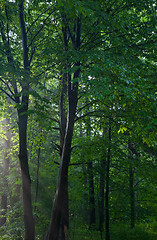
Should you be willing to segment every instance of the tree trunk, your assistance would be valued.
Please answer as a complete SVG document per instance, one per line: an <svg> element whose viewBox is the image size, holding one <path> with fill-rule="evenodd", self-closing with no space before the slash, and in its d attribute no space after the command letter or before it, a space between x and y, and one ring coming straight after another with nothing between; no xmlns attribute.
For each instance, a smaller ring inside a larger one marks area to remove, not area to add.
<svg viewBox="0 0 157 240"><path fill-rule="evenodd" d="M41 147L38 148L37 162L37 166L36 179L36 186L35 197L35 201L33 202L37 203L38 198L39 184L39 173L40 161L40 157ZM35 206L34 211L36 208Z"/></svg>
<svg viewBox="0 0 157 240"><path fill-rule="evenodd" d="M110 240L110 223L109 208L109 177L110 167L111 151L111 126L109 122L109 130L108 139L109 139L108 146L109 144L108 149L107 157L106 170L106 192L105 196L106 204L106 223L105 221L106 229L106 240Z"/></svg>
<svg viewBox="0 0 157 240"><path fill-rule="evenodd" d="M100 181L99 196L99 229L101 233L103 232L104 218L104 198L105 194L104 196L105 182L105 156L102 156L101 162L100 177Z"/></svg>
<svg viewBox="0 0 157 240"><path fill-rule="evenodd" d="M104 204L105 196L104 192L105 188L105 171L106 157L105 146L104 142L105 134L107 130L104 127L103 134L103 141L102 150L103 154L102 154L100 166L100 177L99 194L99 230L101 233L101 237L102 239L102 235L104 224Z"/></svg>
<svg viewBox="0 0 157 240"><path fill-rule="evenodd" d="M89 227L91 230L94 226L95 228L96 222L95 207L95 201L94 186L94 181L93 170L93 166L92 161L89 161L88 165L89 181Z"/></svg>
<svg viewBox="0 0 157 240"><path fill-rule="evenodd" d="M135 199L134 184L134 175L133 160L133 155L132 150L133 148L130 142L130 140L128 144L129 156L129 160L130 164L129 171L129 182L130 198L130 227L133 228L135 227Z"/></svg>
<svg viewBox="0 0 157 240"><path fill-rule="evenodd" d="M32 209L31 189L31 182L30 178L28 162L27 145L27 114L26 110L28 109L28 103L27 105L23 111L22 110L18 110L18 117L19 123L18 121L19 129L19 157L21 169L22 184L23 194L23 205L24 215L25 235L25 240L34 240L35 238L35 233L34 228L35 230L34 223Z"/></svg>
<svg viewBox="0 0 157 240"><path fill-rule="evenodd" d="M60 135L60 158L62 157L62 153L64 144L64 140L66 131L66 127L67 121L66 116L65 103L67 95L67 78L66 73L63 73L63 75L61 81L61 92L59 104L60 119L59 119Z"/></svg>
<svg viewBox="0 0 157 240"><path fill-rule="evenodd" d="M70 161L71 153L71 146L73 133L74 123L78 97L77 98L78 92L78 83L76 82L71 85L71 78L68 73L67 77L68 87L68 113L66 123L65 135L63 138L64 141L63 148L61 151L62 155L61 156L60 168L58 180L58 184L53 206L52 216L47 238L49 240L67 240L68 238L69 219L68 198L68 169ZM74 78L78 78L80 70L79 69L74 73ZM65 120L64 116L62 119ZM79 67L80 63L78 63ZM63 126L62 123L61 126Z"/></svg>
<svg viewBox="0 0 157 240"><path fill-rule="evenodd" d="M88 224L89 221L88 216L88 211L89 213L87 206L86 208L86 204L88 201L88 192L87 194L88 186L88 181L87 168L83 163L82 165L82 171L83 177L83 181L84 191L85 189L83 196L84 194L83 200L84 198L84 202L85 204L83 210L83 218L85 223ZM82 122L80 122L80 133L79 137L82 138L83 136L82 126ZM84 157L82 153L81 154L81 159L85 158Z"/></svg>
<svg viewBox="0 0 157 240"><path fill-rule="evenodd" d="M134 228L135 226L135 200L134 185L134 175L132 166L130 166L129 172L130 178L129 176L130 185L129 183L130 187L130 224L131 228Z"/></svg>
<svg viewBox="0 0 157 240"><path fill-rule="evenodd" d="M96 217L95 212L96 214L95 205L95 201L94 184L93 168L93 164L90 158L88 160L87 171L88 169L88 176L89 192L89 229L95 228L96 224ZM86 132L89 137L91 136L91 123L90 118L89 116L86 122L87 122L87 132ZM88 113L90 111L89 106L87 109ZM89 154L91 154L90 152Z"/></svg>
<svg viewBox="0 0 157 240"><path fill-rule="evenodd" d="M71 153L71 146L73 134L75 116L76 112L78 97L78 81L71 82L71 75L67 72L63 77L62 85L62 89L60 101L60 134L63 134L60 137L60 156L61 154L60 168L57 188L54 200L50 226L48 232L46 239L51 240L68 240L69 217L68 200L68 169L70 161ZM63 13L62 17L62 21L64 22L62 30L65 50L68 51L68 44L70 33L70 28L68 28L65 13ZM75 50L79 50L80 46L81 28L80 20L78 17L76 24L76 37L74 40L71 34L72 43ZM68 109L67 120L65 117L65 108L63 107L65 94L65 89L67 89L67 95ZM74 63L74 66L77 66L78 68L73 75L73 79L78 79L80 72L80 61ZM66 61L66 69L70 67L68 63L68 58Z"/></svg>
<svg viewBox="0 0 157 240"><path fill-rule="evenodd" d="M21 84L22 86L22 98L21 103L20 105L20 100L18 97L17 102L20 106L19 105L19 109L17 109L18 113L19 129L19 157L21 169L22 182L23 196L23 205L24 214L25 236L25 240L34 240L35 238L35 229L33 215L32 209L31 188L31 181L29 171L28 161L27 146L27 123L28 117L27 110L28 112L29 92L29 83L27 77L29 77L29 71L30 63L28 57L27 35L25 24L24 15L24 2L23 0L19 2L19 18L21 33L22 40L23 58L23 62L25 73L23 81Z"/></svg>
<svg viewBox="0 0 157 240"><path fill-rule="evenodd" d="M73 101L71 97L70 96L67 124L66 132L62 154L60 167L58 183L57 189L53 205L53 208L51 220L48 236L48 240L67 240L68 238L69 217L68 210L68 169L70 160L71 152L71 145L73 132L75 115L77 103L77 95L73 96Z"/></svg>
<svg viewBox="0 0 157 240"><path fill-rule="evenodd" d="M27 146L27 113L28 109L29 91L29 84L27 76L29 76L30 64L28 57L27 34L25 25L24 12L24 1L22 0L18 1L19 19L21 34L23 57L24 74L22 80L19 84L22 89L22 92L20 88L20 94L18 94L18 90L17 83L13 80L11 83L14 90L15 99L13 99L18 107L17 110L18 116L19 138L19 157L21 169L22 182L23 194L23 208L24 214L25 236L25 240L34 240L35 236L34 224L33 217L32 209L31 190L31 183L30 179L28 163ZM6 38L4 28L4 24L0 24L0 28L3 42L7 50L6 52L8 63L11 63L14 67L14 61L13 57L9 43L9 39ZM9 38L9 29L7 25L7 35ZM8 20L8 13L6 7L6 16Z"/></svg>

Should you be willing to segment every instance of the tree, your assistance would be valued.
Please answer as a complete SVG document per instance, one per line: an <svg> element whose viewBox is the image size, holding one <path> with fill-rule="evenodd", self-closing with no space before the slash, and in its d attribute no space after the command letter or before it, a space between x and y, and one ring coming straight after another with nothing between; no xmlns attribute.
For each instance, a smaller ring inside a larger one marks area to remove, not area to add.
<svg viewBox="0 0 157 240"><path fill-rule="evenodd" d="M128 68L130 68L129 64L124 63L128 59L128 55L133 57L131 58L137 61L137 56L133 55L132 48L134 46L141 51L141 44L143 47L143 43L138 44L138 37L135 37L137 30L140 35L145 28L144 21L139 19L138 14L146 8L146 5L140 8L140 5L133 2L128 4L124 0L122 5L118 2L114 9L111 4L103 16L104 6L99 4L96 6L92 0L92 4L89 8L89 3L83 3L81 7L78 0L75 4L72 2L68 5L59 3L60 13L62 20L62 38L64 42L65 53L67 54L66 67L63 68L67 70L67 79L66 79L68 95L68 111L67 122L63 112L65 110L62 107L62 114L60 119L65 120L60 125L63 136L63 140L61 146L63 146L60 169L57 191L54 203L52 219L48 236L48 239L66 239L68 224L68 190L67 186L68 180L68 168L70 160L71 146L72 136L77 105L78 85L78 79L81 67L81 76L87 79L91 76L90 80L87 80L86 83L92 91L96 90L95 97L100 92L100 88L104 85L103 90L103 94L111 95L115 85L120 84L125 87L125 82L122 69L121 64L123 63ZM114 54L106 68L105 77L102 79L102 71L100 67L100 62L106 64L103 57L105 57L104 50L109 52L108 59L110 54ZM115 22L111 20L113 27L112 31L108 24L104 31L103 25L106 19L110 20L114 14L115 17ZM133 19L134 11L134 6L137 12L136 17L132 24L131 21L126 23L124 16L129 13L131 18ZM85 30L87 19L87 12L91 13L90 18L91 24L89 32ZM77 61L72 58L69 65L69 57L68 52L71 51L72 57L76 50L78 56L82 53L81 57L76 57ZM116 22L120 17L120 21L124 26L123 28L119 28ZM123 52L125 56L117 64L116 61ZM110 89L110 83L106 82L106 77L108 77L113 85L112 89ZM83 69L84 63L82 65L82 59L88 64L88 68ZM65 93L65 86L62 86L62 100ZM88 51L88 60L87 62L84 50ZM102 80L102 82L99 87L97 80L98 78ZM127 94L131 89L126 87L126 92ZM98 50L98 54L93 54L95 49ZM133 33L126 34L131 29ZM61 197L64 201L61 207ZM95 14L93 10L93 6L95 7ZM81 24L82 34L80 31L80 26ZM61 84L65 84L64 79ZM91 27L92 23L96 26ZM83 48L83 52L79 51ZM128 98L132 97L128 94ZM129 30L127 25L129 23ZM113 63L111 68L111 62ZM114 65L116 62L116 68ZM122 93L124 90L122 87ZM120 45L118 44L122 41Z"/></svg>
<svg viewBox="0 0 157 240"><path fill-rule="evenodd" d="M15 105L18 115L19 139L19 159L21 164L23 191L24 217L26 232L25 239L34 239L34 229L31 199L31 186L27 150L27 133L28 115L37 111L34 105L43 107L43 112L46 112L43 102L50 102L49 115L46 120L51 121L49 127L56 136L54 145L60 154L60 166L57 189L54 201L50 226L47 234L47 239L68 239L69 218L68 213L68 172L71 156L73 135L77 122L88 116L96 119L93 131L100 134L102 127L97 126L96 121L104 117L107 123L110 119L110 113L112 105L112 134L114 138L120 141L117 132L131 131L131 139L138 134L138 139L154 147L152 130L155 124L153 119L155 94L153 87L154 82L155 58L153 46L155 42L155 7L153 1L116 1L80 1L57 1L53 2L25 1L12 2L6 1L2 4L0 22L1 39L0 43L1 57L0 63L2 67L0 75L1 85L0 90L11 98ZM115 159L114 152L109 144L104 148L109 150L106 159L106 210L107 220L109 220L109 174L111 153ZM101 191L104 191L104 183L101 175ZM146 123L150 120L145 115L151 116L151 124ZM106 231L109 227L109 221L107 221ZM15 16L14 12L18 13L19 19ZM122 144L118 144L118 152ZM90 103L85 103L88 97ZM90 105L93 111L88 111ZM112 143L110 135L108 142ZM31 107L31 101L35 104ZM139 129L144 127L145 131ZM151 80L148 84L147 79ZM88 112L84 112L85 108Z"/></svg>
<svg viewBox="0 0 157 240"><path fill-rule="evenodd" d="M18 117L19 141L19 157L21 169L23 196L24 223L25 225L25 239L33 240L35 237L35 230L32 210L31 187L31 181L29 171L28 161L27 146L27 133L28 111L29 100L30 82L30 77L31 73L30 68L32 59L35 52L33 46L34 42L32 39L28 47L28 39L26 27L24 7L24 1L18 1L17 3L7 2L3 5L1 10L3 18L1 18L0 27L2 42L5 50L3 52L3 60L6 57L8 64L7 64L5 59L3 63L1 82L3 85L0 89L7 94L16 105ZM20 48L23 53L22 57L18 50L18 46L15 44L14 39L21 42ZM11 33L10 23L14 22L18 27L13 29L13 33ZM14 12L18 11L19 23L16 17L12 13L12 8ZM31 53L29 56L29 49ZM9 14L11 11L11 17ZM13 49L15 50L15 55L13 50ZM17 59L19 56L19 62ZM11 20L12 15L13 19ZM4 17L5 23L3 20ZM19 81L16 79L19 78ZM4 66L7 65L7 67Z"/></svg>

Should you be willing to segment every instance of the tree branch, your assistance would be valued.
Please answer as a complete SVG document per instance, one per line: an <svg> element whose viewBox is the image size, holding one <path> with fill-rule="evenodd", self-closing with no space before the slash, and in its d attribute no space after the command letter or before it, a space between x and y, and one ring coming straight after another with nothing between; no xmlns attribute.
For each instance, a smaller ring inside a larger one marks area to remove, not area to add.
<svg viewBox="0 0 157 240"><path fill-rule="evenodd" d="M98 100L94 100L88 103L82 107L78 109L77 108L77 113L75 114L77 114L83 110L85 108L89 106L95 102L99 101Z"/></svg>
<svg viewBox="0 0 157 240"><path fill-rule="evenodd" d="M45 71L47 71L51 69L53 67L57 65L57 63L54 63L54 64L50 66L43 71L34 77L37 78L41 76L41 75L45 73Z"/></svg>
<svg viewBox="0 0 157 240"><path fill-rule="evenodd" d="M11 99L15 102L16 102L14 98L1 87L0 86L0 90L3 92Z"/></svg>
<svg viewBox="0 0 157 240"><path fill-rule="evenodd" d="M50 117L51 120L58 123L59 125L59 121L57 119L53 118Z"/></svg>
<svg viewBox="0 0 157 240"><path fill-rule="evenodd" d="M24 69L27 70L28 70L29 65L28 56L28 52L27 39L27 35L25 25L24 16L24 12L23 1L20 1L19 8L19 17L21 32L22 39L23 55Z"/></svg>
<svg viewBox="0 0 157 240"><path fill-rule="evenodd" d="M76 118L75 121L75 122L87 116L91 116L100 117L100 115L96 115L96 113L104 113L104 111L103 110L95 111L97 110L93 111L92 111L85 114L81 116ZM104 116L109 118L111 117L109 116Z"/></svg>
<svg viewBox="0 0 157 240"><path fill-rule="evenodd" d="M55 10L53 10L44 20L42 25L33 37L31 41L28 46L29 48L33 43L34 41L37 36L41 31L45 25L45 24L47 20L52 14Z"/></svg>
<svg viewBox="0 0 157 240"><path fill-rule="evenodd" d="M29 27L28 26L27 33L28 33L33 25L37 22L40 17L50 9L55 5L55 3L53 4L49 7L36 18Z"/></svg>
<svg viewBox="0 0 157 240"><path fill-rule="evenodd" d="M7 84L0 76L0 79L7 87L12 95L14 95L14 94L11 89L9 85L8 86L8 82Z"/></svg>
<svg viewBox="0 0 157 240"><path fill-rule="evenodd" d="M78 163L73 163L69 164L69 166L73 166L84 165L88 165L88 163L82 162ZM56 161L54 161L55 164L60 165L60 163Z"/></svg>

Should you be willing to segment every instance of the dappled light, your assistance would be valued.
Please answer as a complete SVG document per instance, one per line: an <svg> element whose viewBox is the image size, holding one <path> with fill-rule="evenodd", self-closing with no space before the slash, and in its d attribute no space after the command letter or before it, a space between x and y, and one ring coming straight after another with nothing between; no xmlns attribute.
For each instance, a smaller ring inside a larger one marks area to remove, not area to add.
<svg viewBox="0 0 157 240"><path fill-rule="evenodd" d="M99 0L57 0L53 1L19 0L0 0L0 240L135 240L157 240L157 155L156 151L157 143L156 132L157 128L156 111L156 68L157 62L156 53L157 49L156 20L157 7L155 0L119 0L115 1Z"/></svg>

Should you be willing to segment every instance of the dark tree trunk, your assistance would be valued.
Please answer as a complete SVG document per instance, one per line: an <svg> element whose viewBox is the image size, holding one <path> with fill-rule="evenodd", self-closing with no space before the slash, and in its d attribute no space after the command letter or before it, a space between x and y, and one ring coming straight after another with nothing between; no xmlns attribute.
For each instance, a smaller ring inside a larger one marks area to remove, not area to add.
<svg viewBox="0 0 157 240"><path fill-rule="evenodd" d="M6 192L2 194L1 199L1 207L0 222L0 226L4 225L6 221L6 217L5 215L7 212L7 198L8 184L8 180L7 180L9 173L9 153L10 145L11 135L9 131L8 132L9 128L9 119L6 119L4 123L5 124L5 128L4 126L6 133L5 145L4 162L4 173L3 184L4 192Z"/></svg>
<svg viewBox="0 0 157 240"><path fill-rule="evenodd" d="M130 184L130 224L131 228L134 228L135 226L135 200L134 185L134 175L132 166L130 166L129 173L130 177L129 178L130 182L129 186Z"/></svg>
<svg viewBox="0 0 157 240"><path fill-rule="evenodd" d="M94 187L94 182L93 169L93 165L91 160L88 164L89 181L89 228L91 229L95 227L96 223L95 206L95 202Z"/></svg>
<svg viewBox="0 0 157 240"><path fill-rule="evenodd" d="M53 205L53 209L52 214L50 226L48 234L48 239L51 240L67 240L68 238L69 217L68 204L68 169L70 161L71 153L71 147L73 132L75 116L77 104L78 84L77 82L74 83L72 88L71 83L71 79L69 75L68 78L68 108L69 106L66 124L65 135L63 138L64 141L63 148L61 151L61 158L59 176L57 189ZM74 79L75 78L79 76L79 71L81 70L77 70L74 75ZM65 120L64 116L62 119ZM61 126L63 126L62 123ZM78 65L79 67L79 62ZM64 131L64 126L63 129Z"/></svg>
<svg viewBox="0 0 157 240"><path fill-rule="evenodd" d="M67 74L63 73L63 75L61 81L61 92L59 104L60 119L59 119L60 135L60 157L62 157L62 153L63 149L64 141L66 131L66 127L67 121L66 116L65 103L67 95Z"/></svg>
<svg viewBox="0 0 157 240"><path fill-rule="evenodd" d="M109 144L108 149L107 157L106 168L106 192L105 196L106 204L106 211L105 215L106 219L105 226L106 224L106 240L110 240L110 222L109 207L109 179L110 167L111 151L111 123L109 123L109 129L108 140L109 138L108 146Z"/></svg>
<svg viewBox="0 0 157 240"><path fill-rule="evenodd" d="M104 206L105 196L104 192L105 188L105 173L106 157L106 153L104 141L105 133L108 130L104 129L103 132L103 140L102 151L103 153L101 158L100 169L100 177L99 194L99 230L101 233L101 237L102 239L102 235L104 224Z"/></svg>
<svg viewBox="0 0 157 240"><path fill-rule="evenodd" d="M71 82L71 75L67 72L63 77L62 85L62 89L60 101L60 156L61 154L60 168L57 188L53 204L52 214L51 221L46 239L51 240L68 240L69 217L68 200L68 169L70 161L71 153L71 146L73 134L74 124L77 105L78 97L78 81ZM64 22L62 30L64 40L65 50L68 51L68 38L69 40L68 33L71 38L75 50L79 50L80 46L81 27L80 23L80 19L78 17L76 24L76 38L72 39L74 38L70 35L70 29L67 25L67 20L64 13L62 16L63 23ZM68 109L67 120L65 117L64 99L65 95L65 89L67 89L67 97ZM80 69L80 61L73 64L78 67L73 76L73 79L77 79L79 77ZM68 58L66 61L66 70L69 66L68 62Z"/></svg>
<svg viewBox="0 0 157 240"><path fill-rule="evenodd" d="M35 201L33 202L37 203L38 198L39 184L39 173L40 161L40 157L41 147L38 148L37 164L36 181L36 188L35 197Z"/></svg>
<svg viewBox="0 0 157 240"><path fill-rule="evenodd" d="M35 236L33 215L32 210L31 188L31 182L30 178L28 162L27 145L27 110L28 104L27 104L22 112L22 110L19 110L18 113L18 117L19 123L18 121L19 129L19 157L21 169L22 182L23 196L23 205L24 215L25 235L25 240L34 240Z"/></svg>
<svg viewBox="0 0 157 240"><path fill-rule="evenodd" d="M133 160L134 162L132 150L133 150L132 143L131 145L130 140L128 144L129 156L129 160L130 164L129 171L129 182L130 198L130 227L133 228L135 227L135 198L134 183L134 173Z"/></svg>
<svg viewBox="0 0 157 240"><path fill-rule="evenodd" d="M52 215L48 237L49 240L67 240L68 238L69 217L68 214L68 169L70 160L71 152L71 146L73 131L75 114L76 110L77 102L77 90L74 95L73 93L72 95L72 99L70 96L69 101L69 108L67 122L66 133L64 141L63 149L62 154L60 168L58 183L57 189L54 201Z"/></svg>
<svg viewBox="0 0 157 240"><path fill-rule="evenodd" d="M23 196L23 205L24 215L25 235L25 240L34 240L35 238L35 229L33 215L32 207L31 190L31 181L29 171L28 161L27 146L27 123L28 117L27 110L28 112L29 90L29 83L27 77L29 77L29 70L30 64L28 58L27 34L26 32L24 16L24 11L23 0L19 2L19 18L21 33L22 41L23 57L23 61L25 73L23 82L21 83L22 87L22 96L21 105L20 103L20 99L17 99L19 105L20 104L18 111L19 136L19 157L21 169L22 182Z"/></svg>
<svg viewBox="0 0 157 240"><path fill-rule="evenodd" d="M84 197L83 197L85 205L84 206L83 210L84 222L88 224L89 223L88 214L88 207L87 209L86 204L88 201L88 192L87 194L88 186L88 177L87 172L87 168L83 163L82 168L83 180L84 184L83 184L85 192L84 190ZM83 135L82 126L82 122L80 122L80 136L82 139ZM81 154L81 159L84 159L84 157L82 153Z"/></svg>
<svg viewBox="0 0 157 240"><path fill-rule="evenodd" d="M89 229L95 228L96 226L96 217L95 212L96 214L95 205L95 200L94 185L94 181L93 168L93 164L91 160L90 159L89 157L88 162L87 168L88 172L88 176L89 192ZM91 126L90 117L88 117L87 121L86 119L87 127L87 136L91 137ZM90 111L89 106L87 109L88 113Z"/></svg>
<svg viewBox="0 0 157 240"><path fill-rule="evenodd" d="M101 233L103 232L104 218L104 198L105 194L104 196L105 182L105 156L102 156L101 162L100 177L100 183L99 198L99 229Z"/></svg>
<svg viewBox="0 0 157 240"><path fill-rule="evenodd" d="M28 109L29 89L29 83L27 77L29 77L29 72L30 62L28 58L27 34L25 26L24 12L24 0L18 1L19 19L21 33L22 45L23 55L23 59L24 73L22 81L20 82L22 90L20 94L18 94L18 90L16 82L14 80L11 82L14 90L14 96L9 95L16 103L17 106L19 131L19 157L21 169L22 182L23 194L23 206L24 214L25 236L25 240L34 240L35 236L34 224L33 217L32 209L31 190L31 183L30 179L28 163L27 146L27 113ZM0 25L0 28L3 42L7 50L6 52L8 63L11 63L14 68L14 61L13 57L9 43L9 28L7 23L7 39L5 34L3 21ZM6 9L6 16L8 20L7 6Z"/></svg>

